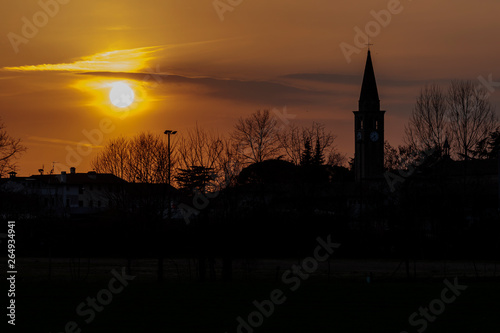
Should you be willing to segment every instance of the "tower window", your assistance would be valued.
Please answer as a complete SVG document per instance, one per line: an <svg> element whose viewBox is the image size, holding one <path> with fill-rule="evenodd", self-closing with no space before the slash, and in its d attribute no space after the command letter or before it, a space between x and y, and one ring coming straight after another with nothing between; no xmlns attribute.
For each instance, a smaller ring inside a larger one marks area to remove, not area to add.
<svg viewBox="0 0 500 333"><path fill-rule="evenodd" d="M375 129L378 130L379 128L379 123L377 119L375 122Z"/></svg>
<svg viewBox="0 0 500 333"><path fill-rule="evenodd" d="M361 120L360 123L360 129L363 129L363 120Z"/></svg>

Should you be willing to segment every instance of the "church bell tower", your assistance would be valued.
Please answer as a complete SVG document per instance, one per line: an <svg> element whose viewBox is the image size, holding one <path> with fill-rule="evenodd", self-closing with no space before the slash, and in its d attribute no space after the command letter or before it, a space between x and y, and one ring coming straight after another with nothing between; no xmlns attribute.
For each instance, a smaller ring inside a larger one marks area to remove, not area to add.
<svg viewBox="0 0 500 333"><path fill-rule="evenodd" d="M384 169L384 115L385 111L380 111L380 103L370 50L368 50L359 103L358 111L353 111L355 119L355 157L354 162L355 174L355 178L357 182L364 180L373 180L383 177Z"/></svg>

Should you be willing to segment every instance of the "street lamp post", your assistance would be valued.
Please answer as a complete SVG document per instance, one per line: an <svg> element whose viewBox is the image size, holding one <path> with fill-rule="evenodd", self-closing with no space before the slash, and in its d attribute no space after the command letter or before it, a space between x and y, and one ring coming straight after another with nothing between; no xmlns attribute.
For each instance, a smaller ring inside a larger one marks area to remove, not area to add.
<svg viewBox="0 0 500 333"><path fill-rule="evenodd" d="M170 186L171 182L171 154L170 137L171 135L175 135L177 132L178 131L171 130L167 130L163 133L166 134L168 137L168 183Z"/></svg>
<svg viewBox="0 0 500 333"><path fill-rule="evenodd" d="M167 130L163 133L166 134L168 138L167 144L168 152L167 151L168 157L168 186L169 184L168 193L168 202L167 221L170 222L171 218L171 195L170 191L171 179L171 151L170 136L175 135L178 131L171 130ZM162 231L161 233L162 224L160 224L160 232L158 232L159 242L158 272L158 280L161 281L163 280L163 254L162 237L161 239Z"/></svg>

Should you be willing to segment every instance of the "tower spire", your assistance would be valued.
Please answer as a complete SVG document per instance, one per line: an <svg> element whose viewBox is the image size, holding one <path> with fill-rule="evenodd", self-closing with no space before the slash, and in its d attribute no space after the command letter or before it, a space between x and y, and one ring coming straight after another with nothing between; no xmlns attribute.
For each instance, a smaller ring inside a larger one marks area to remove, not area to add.
<svg viewBox="0 0 500 333"><path fill-rule="evenodd" d="M359 102L359 111L380 111L380 103L376 81L372 62L371 57L371 53L368 49L367 57L363 79L360 97Z"/></svg>
<svg viewBox="0 0 500 333"><path fill-rule="evenodd" d="M370 46L373 46L375 44L370 43L370 39L368 39L368 41L366 45L367 45L368 52L369 50L370 52Z"/></svg>
<svg viewBox="0 0 500 333"><path fill-rule="evenodd" d="M384 117L385 111L380 110L380 103L370 50L368 50L361 91L358 111L354 111L355 121L355 156L354 161L355 177L356 181L380 179L383 175L384 171Z"/></svg>

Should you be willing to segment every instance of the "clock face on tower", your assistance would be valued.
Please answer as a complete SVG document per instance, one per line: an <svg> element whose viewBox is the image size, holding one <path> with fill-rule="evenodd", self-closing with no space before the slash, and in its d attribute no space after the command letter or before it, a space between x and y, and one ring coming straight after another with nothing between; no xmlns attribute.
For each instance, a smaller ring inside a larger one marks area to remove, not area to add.
<svg viewBox="0 0 500 333"><path fill-rule="evenodd" d="M379 139L379 135L376 131L372 131L370 134L370 139L374 142L375 142Z"/></svg>
<svg viewBox="0 0 500 333"><path fill-rule="evenodd" d="M362 137L362 133L361 131L357 131L356 135L356 139L357 141L361 141Z"/></svg>

